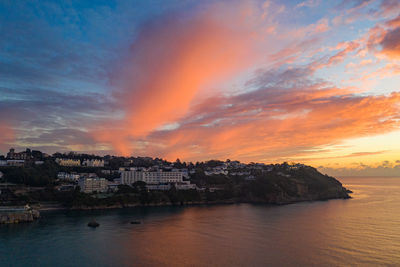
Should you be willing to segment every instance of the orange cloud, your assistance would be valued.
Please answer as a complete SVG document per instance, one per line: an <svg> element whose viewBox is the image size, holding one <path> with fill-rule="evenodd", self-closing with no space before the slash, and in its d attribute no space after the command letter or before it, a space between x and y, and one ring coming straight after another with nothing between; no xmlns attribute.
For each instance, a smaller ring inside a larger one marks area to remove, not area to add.
<svg viewBox="0 0 400 267"><path fill-rule="evenodd" d="M387 21L381 25L379 24L369 30L368 37L367 45L370 50L377 52L378 55L381 54L385 55L388 59L396 59L400 58L400 16L399 16L391 20ZM380 51L376 51L377 47L382 49Z"/></svg>
<svg viewBox="0 0 400 267"><path fill-rule="evenodd" d="M400 27L400 14L399 16L393 19L388 21L386 24L388 26L392 28ZM399 7L400 7L400 3L397 3Z"/></svg>
<svg viewBox="0 0 400 267"><path fill-rule="evenodd" d="M289 31L303 37L309 36L301 43L294 41L267 56L275 69L269 73L256 72L256 77L244 85L249 92L231 96L214 91L213 97L199 97L204 91L252 66L259 51L255 49L258 38L247 23L248 10L234 9L223 10L229 14L220 17L221 6L214 7L189 18L176 16L165 18L161 22L148 24L138 35L123 70L113 78L117 87L114 96L124 112L124 118L98 126L98 130L91 132L99 142L110 144L120 154L149 155L171 159L199 160L213 158L232 158L248 161L264 161L304 154L318 146L337 143L345 139L379 134L394 130L399 126L400 96L397 92L387 96L360 96L355 94L363 89L337 88L326 82L309 80L317 69L342 62L352 53L369 48L373 50L381 44L387 50L383 43L393 27L379 25L370 30L364 39L341 43L335 48L339 50L334 56L325 56L309 64L307 68L281 67L299 60L318 39L316 35L328 29L328 20L321 20L317 24ZM280 67L285 70L277 74Z"/></svg>
<svg viewBox="0 0 400 267"><path fill-rule="evenodd" d="M360 176L364 177L369 176L373 176L382 177L387 176L392 177L399 176L400 166L400 160L392 161L386 160L372 165L368 164L365 164L361 162L356 162L352 164L352 166L345 167L341 167L319 166L318 168L321 172L336 176Z"/></svg>
<svg viewBox="0 0 400 267"><path fill-rule="evenodd" d="M335 143L349 138L379 134L396 129L398 125L400 93L394 93L389 96L361 97L349 94L344 90L332 88L317 88L311 89L303 88L286 91L275 91L271 89L262 89L258 91L229 98L224 97L207 101L192 112L182 123L181 127L174 130L156 132L147 138L149 145L145 147L145 151L171 159L179 157L190 160L202 160L210 158L233 158L248 161L262 160L267 161L275 160L281 157L290 157L305 153L318 146ZM161 144L156 147L152 144Z"/></svg>
<svg viewBox="0 0 400 267"><path fill-rule="evenodd" d="M177 14L146 25L138 35L131 49L131 53L123 66L123 70L116 74L113 78L118 88L115 92L114 96L124 112L124 118L120 121L108 126L109 129L119 128L118 130L94 131L93 135L101 142L110 142L121 153L126 154L130 153L129 140L142 138L161 126L175 121L185 115L196 97L205 91L212 90L214 86L249 66L249 63L254 61L256 53L253 28L249 26L252 22L243 10L243 6L231 7L216 5L193 16L187 17Z"/></svg>

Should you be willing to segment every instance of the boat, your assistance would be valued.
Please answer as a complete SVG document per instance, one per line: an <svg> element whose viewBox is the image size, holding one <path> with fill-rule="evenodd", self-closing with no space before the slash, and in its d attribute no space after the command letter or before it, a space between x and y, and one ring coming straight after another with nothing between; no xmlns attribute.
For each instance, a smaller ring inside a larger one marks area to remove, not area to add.
<svg viewBox="0 0 400 267"><path fill-rule="evenodd" d="M135 220L130 222L132 223L130 224L141 224L141 221Z"/></svg>

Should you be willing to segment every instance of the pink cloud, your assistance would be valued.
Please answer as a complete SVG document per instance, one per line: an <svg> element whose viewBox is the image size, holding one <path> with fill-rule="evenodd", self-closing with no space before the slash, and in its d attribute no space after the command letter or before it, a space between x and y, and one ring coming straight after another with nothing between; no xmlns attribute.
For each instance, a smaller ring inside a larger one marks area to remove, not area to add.
<svg viewBox="0 0 400 267"><path fill-rule="evenodd" d="M254 8L250 5L242 4L229 6L217 4L190 16L175 14L154 22L149 22L138 35L124 64L121 71L115 74L113 78L118 89L114 92L114 96L124 112L124 117L121 121L116 120L109 125L101 125L96 128L110 128L104 131L100 130L93 131L93 135L101 142L110 142L121 153L126 154L130 153L129 140L142 138L163 125L174 122L186 114L196 98L207 92L211 92L217 85L250 66L255 61L259 60L258 47L267 50L269 45L260 39L256 29L258 21L253 19Z"/></svg>
<svg viewBox="0 0 400 267"><path fill-rule="evenodd" d="M380 7L376 15L380 17L379 18L385 17L389 17L393 15L398 15L400 7L400 2L397 0L382 0Z"/></svg>
<svg viewBox="0 0 400 267"><path fill-rule="evenodd" d="M384 55L388 60L400 58L400 16L396 17L396 18L389 20L384 23L377 24L377 25L369 30L368 35L366 43L367 48L377 56Z"/></svg>
<svg viewBox="0 0 400 267"><path fill-rule="evenodd" d="M399 125L398 121L400 94L394 92L391 96L365 97L354 96L347 90L335 88L327 88L322 85L314 85L309 87L294 88L287 90L268 88L232 97L220 97L209 99L192 110L189 116L181 121L181 127L175 130L155 132L146 139L149 145L144 148L145 151L161 156L173 159L182 154L181 158L192 160L203 160L207 158L235 158L246 161L263 160L275 160L280 157L290 157L301 154L321 145L336 143L349 138L380 134L396 129Z"/></svg>
<svg viewBox="0 0 400 267"><path fill-rule="evenodd" d="M276 71L285 64L297 63L313 49L321 52L321 47L315 48L321 34L329 29L329 20L323 19L314 24L286 31L279 38L285 38L291 35L291 41L284 41L281 50L266 53L272 71L263 73L259 71L254 79L250 79L242 89L250 92L232 95L215 90L211 97L205 97L204 90L210 92L220 82L226 80L254 65L255 57L265 50L257 50L257 42L261 39L258 31L254 30L254 19L248 20L254 9L228 9L228 15L220 16L220 5L190 18L183 17L167 18L160 23L151 23L138 35L123 70L115 78L119 88L114 95L124 113L124 118L100 125L91 133L100 142L111 144L116 151L123 154L153 155L173 159L177 157L187 160L229 157L247 161L255 161L300 155L322 145L337 143L349 138L379 134L394 130L399 126L398 120L400 95L396 93L386 96L359 96L355 94L363 89L338 88L324 81L312 81L315 70L342 62L352 53L356 54L367 47L375 51L388 34L387 26L378 25L370 30L366 38L340 43L336 48L339 52L328 57L322 53L315 53L319 58L304 68L289 67L282 71ZM299 43L297 37L305 41ZM173 127L164 127L170 123Z"/></svg>
<svg viewBox="0 0 400 267"><path fill-rule="evenodd" d="M400 26L396 28L388 31L383 39L380 43L382 47L382 53L390 57L396 58L400 58Z"/></svg>

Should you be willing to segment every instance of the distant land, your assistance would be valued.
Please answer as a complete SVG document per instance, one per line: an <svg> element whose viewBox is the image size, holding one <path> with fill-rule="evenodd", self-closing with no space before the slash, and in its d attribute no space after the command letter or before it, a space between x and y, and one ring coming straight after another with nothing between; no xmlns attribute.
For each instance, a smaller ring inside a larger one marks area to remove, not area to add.
<svg viewBox="0 0 400 267"><path fill-rule="evenodd" d="M400 161L397 161L394 163L398 165L385 165L385 162L379 166L373 167L367 165L361 168L332 168L320 166L318 168L319 171L338 177L400 177Z"/></svg>
<svg viewBox="0 0 400 267"><path fill-rule="evenodd" d="M28 204L37 209L93 209L129 207L141 205L173 205L231 203L287 204L302 201L308 201L349 198L349 191L335 178L321 173L313 167L297 163L268 164L260 163L243 163L231 160L211 160L203 162L182 162L178 159L173 163L160 158L138 157L99 156L72 152L49 155L40 151L27 149L21 152L10 149L6 156L0 156L0 205L5 206L20 206Z"/></svg>

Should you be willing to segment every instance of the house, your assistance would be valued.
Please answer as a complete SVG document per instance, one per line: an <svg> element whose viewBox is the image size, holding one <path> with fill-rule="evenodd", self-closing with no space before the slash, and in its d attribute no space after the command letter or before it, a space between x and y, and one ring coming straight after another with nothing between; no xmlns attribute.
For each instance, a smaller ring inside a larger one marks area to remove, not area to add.
<svg viewBox="0 0 400 267"><path fill-rule="evenodd" d="M61 166L81 166L81 161L78 159L62 159L58 158L54 161L57 161L55 162Z"/></svg>
<svg viewBox="0 0 400 267"><path fill-rule="evenodd" d="M7 165L10 166L14 166L23 167L25 164L25 160L7 160Z"/></svg>
<svg viewBox="0 0 400 267"><path fill-rule="evenodd" d="M62 180L77 181L80 177L80 175L76 173L70 173L60 172L57 174L57 178Z"/></svg>
<svg viewBox="0 0 400 267"><path fill-rule="evenodd" d="M7 159L14 160L23 160L32 158L32 153L30 149L26 149L26 151L21 152L17 153L14 148L11 148L7 154Z"/></svg>
<svg viewBox="0 0 400 267"><path fill-rule="evenodd" d="M92 167L104 167L104 162L103 160L95 159L87 159L83 161L83 166Z"/></svg>
<svg viewBox="0 0 400 267"><path fill-rule="evenodd" d="M80 191L86 193L103 192L107 192L108 188L108 184L106 179L104 178L90 178L84 177L79 179L78 184L80 188Z"/></svg>

